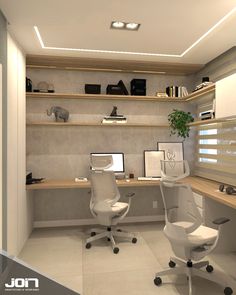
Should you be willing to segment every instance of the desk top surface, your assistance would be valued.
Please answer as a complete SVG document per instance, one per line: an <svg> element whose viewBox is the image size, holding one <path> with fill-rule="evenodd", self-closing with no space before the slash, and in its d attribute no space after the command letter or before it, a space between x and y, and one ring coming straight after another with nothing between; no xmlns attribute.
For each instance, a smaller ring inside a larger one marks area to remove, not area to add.
<svg viewBox="0 0 236 295"><path fill-rule="evenodd" d="M189 183L194 191L205 196L232 208L236 209L236 195L228 195L225 193L219 192L218 187L220 183L213 181L209 180L199 177L188 177L183 180L184 183ZM61 189L86 188L90 188L91 186L89 181L85 182L76 182L73 180L45 180L44 182L36 184L27 185L27 190L32 190L55 189ZM159 186L160 180L144 180L130 179L129 181L123 180L117 180L117 185L120 187L136 187Z"/></svg>

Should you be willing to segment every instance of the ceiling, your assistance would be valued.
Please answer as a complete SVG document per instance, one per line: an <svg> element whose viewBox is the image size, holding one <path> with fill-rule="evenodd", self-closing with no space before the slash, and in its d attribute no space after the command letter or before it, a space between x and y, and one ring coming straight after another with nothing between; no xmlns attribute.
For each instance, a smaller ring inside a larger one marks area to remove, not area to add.
<svg viewBox="0 0 236 295"><path fill-rule="evenodd" d="M236 0L148 0L144 1L138 0L58 0L42 0L38 1L26 0L0 0L0 7L9 22L9 30L23 48L27 54L42 55L52 55L86 57L129 60L152 61L205 64L217 56L236 45L236 10L196 45L183 56L183 53L236 6ZM139 31L111 30L110 26L112 20L141 23ZM42 48L34 30L34 26L38 27L39 32L46 47L71 48L95 50L94 52L68 50L59 50ZM130 52L130 54L109 52L105 51L113 51ZM175 56L158 56L158 54L173 55ZM105 52L96 52L96 50L102 50ZM131 53L146 53L143 55Z"/></svg>

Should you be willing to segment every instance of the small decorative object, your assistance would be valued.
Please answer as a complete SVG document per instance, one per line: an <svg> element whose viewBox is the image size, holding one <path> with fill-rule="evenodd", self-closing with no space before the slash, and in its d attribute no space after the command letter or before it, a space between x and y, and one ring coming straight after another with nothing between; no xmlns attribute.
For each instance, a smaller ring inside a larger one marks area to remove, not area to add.
<svg viewBox="0 0 236 295"><path fill-rule="evenodd" d="M201 83L198 85L196 87L193 92L194 92L201 89L205 87L213 84L213 82L210 82L210 81L209 77L202 77L202 83Z"/></svg>
<svg viewBox="0 0 236 295"><path fill-rule="evenodd" d="M161 177L161 164L160 160L164 160L164 151L158 151L152 150L154 151L149 150L145 150L144 153L144 173L145 177Z"/></svg>
<svg viewBox="0 0 236 295"><path fill-rule="evenodd" d="M32 92L32 83L31 79L30 79L26 77L26 92Z"/></svg>
<svg viewBox="0 0 236 295"><path fill-rule="evenodd" d="M48 87L48 93L54 93L55 92L54 87L54 85L53 84L49 84Z"/></svg>
<svg viewBox="0 0 236 295"><path fill-rule="evenodd" d="M60 121L58 120L64 120L62 121L67 122L69 118L69 111L68 111L65 109L59 106L53 106L48 110L47 111L47 115L50 116L54 113L56 122Z"/></svg>
<svg viewBox="0 0 236 295"><path fill-rule="evenodd" d="M106 89L106 94L117 95L128 95L128 92L122 80L120 80L117 85L108 85Z"/></svg>
<svg viewBox="0 0 236 295"><path fill-rule="evenodd" d="M101 85L97 84L85 84L85 93L88 94L100 94L101 92Z"/></svg>
<svg viewBox="0 0 236 295"><path fill-rule="evenodd" d="M156 96L159 98L167 98L168 96L166 92L156 92Z"/></svg>
<svg viewBox="0 0 236 295"><path fill-rule="evenodd" d="M131 95L144 96L146 96L146 79L135 79L131 80L130 84L131 88Z"/></svg>
<svg viewBox="0 0 236 295"><path fill-rule="evenodd" d="M129 176L130 179L133 179L134 177L134 173L130 173Z"/></svg>
<svg viewBox="0 0 236 295"><path fill-rule="evenodd" d="M43 81L41 83L40 81L37 85L37 89L38 87L39 92L47 93L48 92L49 84L47 82Z"/></svg>
<svg viewBox="0 0 236 295"><path fill-rule="evenodd" d="M190 112L185 112L181 110L174 109L173 112L168 115L168 120L170 125L171 131L171 135L173 134L177 134L178 137L180 137L184 138L189 137L190 126L189 128L188 124L194 121L194 119Z"/></svg>
<svg viewBox="0 0 236 295"><path fill-rule="evenodd" d="M118 107L117 109L117 106L113 106L113 109L110 115L111 116L118 116L117 111Z"/></svg>
<svg viewBox="0 0 236 295"><path fill-rule="evenodd" d="M117 112L117 108L118 110L117 106L114 106L112 111L110 115L111 116L105 116L103 120L102 119L102 123L127 123L127 119L122 115L118 115Z"/></svg>

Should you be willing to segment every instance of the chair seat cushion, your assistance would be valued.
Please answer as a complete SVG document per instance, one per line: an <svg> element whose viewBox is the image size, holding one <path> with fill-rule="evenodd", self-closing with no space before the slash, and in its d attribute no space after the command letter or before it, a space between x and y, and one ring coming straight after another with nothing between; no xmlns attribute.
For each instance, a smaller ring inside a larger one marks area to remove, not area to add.
<svg viewBox="0 0 236 295"><path fill-rule="evenodd" d="M117 202L111 207L112 211L112 212L117 213L119 213L126 209L127 209L128 205L128 203L118 202Z"/></svg>
<svg viewBox="0 0 236 295"><path fill-rule="evenodd" d="M209 243L213 243L217 237L219 231L212 228L201 225L196 230L189 234L188 233L188 238L189 242L195 245L200 245ZM186 228L190 227L193 223L189 222L182 221L173 223L182 227Z"/></svg>

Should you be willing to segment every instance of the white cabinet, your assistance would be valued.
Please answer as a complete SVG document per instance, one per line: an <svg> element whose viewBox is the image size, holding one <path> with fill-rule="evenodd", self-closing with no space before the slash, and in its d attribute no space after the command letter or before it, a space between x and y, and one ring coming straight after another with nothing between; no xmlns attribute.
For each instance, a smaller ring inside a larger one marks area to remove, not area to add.
<svg viewBox="0 0 236 295"><path fill-rule="evenodd" d="M219 118L236 116L236 73L235 73L217 82L216 83L216 107L215 111L217 120Z"/></svg>

